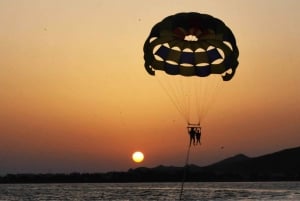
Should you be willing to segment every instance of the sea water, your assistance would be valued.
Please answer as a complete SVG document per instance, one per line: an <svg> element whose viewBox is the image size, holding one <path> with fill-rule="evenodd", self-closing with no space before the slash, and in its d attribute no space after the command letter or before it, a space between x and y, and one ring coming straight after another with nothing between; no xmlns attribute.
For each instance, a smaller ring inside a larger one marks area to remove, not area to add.
<svg viewBox="0 0 300 201"><path fill-rule="evenodd" d="M144 201L149 200L179 200L181 187L181 183L67 183L69 184L59 183L55 184L0 184L0 201L29 201L33 200L42 201L63 201L67 200L78 201L84 200L89 201L98 200L127 201L131 200L135 201L142 200ZM221 201L228 200L239 200L243 201L254 200L290 200L295 201L300 200L300 182L204 182L202 183L185 183L183 189L182 200L199 200L203 201L208 200L217 200Z"/></svg>

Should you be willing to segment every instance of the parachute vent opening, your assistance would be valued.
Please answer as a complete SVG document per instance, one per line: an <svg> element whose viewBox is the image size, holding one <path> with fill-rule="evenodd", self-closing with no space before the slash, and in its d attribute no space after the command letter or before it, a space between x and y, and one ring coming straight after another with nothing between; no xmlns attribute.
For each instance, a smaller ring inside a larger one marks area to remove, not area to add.
<svg viewBox="0 0 300 201"><path fill-rule="evenodd" d="M161 46L162 45L158 45L153 48L153 52L152 53L154 54L158 51Z"/></svg>
<svg viewBox="0 0 300 201"><path fill-rule="evenodd" d="M180 53L181 49L179 47L175 46L171 48L172 50L179 51Z"/></svg>
<svg viewBox="0 0 300 201"><path fill-rule="evenodd" d="M226 41L223 41L224 44L228 46L232 51L233 49L233 48L230 42Z"/></svg>
<svg viewBox="0 0 300 201"><path fill-rule="evenodd" d="M210 64L208 63L200 63L195 65L198 67L209 67Z"/></svg>
<svg viewBox="0 0 300 201"><path fill-rule="evenodd" d="M151 43L159 38L157 37L151 37L149 40L150 44Z"/></svg>
<svg viewBox="0 0 300 201"><path fill-rule="evenodd" d="M207 50L211 50L216 48L217 47L211 45L207 47Z"/></svg>
<svg viewBox="0 0 300 201"><path fill-rule="evenodd" d="M233 72L233 71L230 67L228 70L223 73L222 72L222 76L226 76L224 75L229 74L231 75Z"/></svg>
<svg viewBox="0 0 300 201"><path fill-rule="evenodd" d="M178 63L174 61L168 60L166 60L166 63L173 65L178 65Z"/></svg>
<svg viewBox="0 0 300 201"><path fill-rule="evenodd" d="M191 52L192 54L193 50L189 48L186 48L181 51L183 52Z"/></svg>
<svg viewBox="0 0 300 201"><path fill-rule="evenodd" d="M154 54L154 58L158 61L164 61L163 58L159 57L161 56L155 55Z"/></svg>
<svg viewBox="0 0 300 201"><path fill-rule="evenodd" d="M199 48L194 51L196 52L205 52L205 49L201 48Z"/></svg>
<svg viewBox="0 0 300 201"><path fill-rule="evenodd" d="M181 63L180 66L187 67L193 67L194 65L193 64L185 63Z"/></svg>
<svg viewBox="0 0 300 201"><path fill-rule="evenodd" d="M198 41L198 37L194 35L186 35L184 38L185 41Z"/></svg>

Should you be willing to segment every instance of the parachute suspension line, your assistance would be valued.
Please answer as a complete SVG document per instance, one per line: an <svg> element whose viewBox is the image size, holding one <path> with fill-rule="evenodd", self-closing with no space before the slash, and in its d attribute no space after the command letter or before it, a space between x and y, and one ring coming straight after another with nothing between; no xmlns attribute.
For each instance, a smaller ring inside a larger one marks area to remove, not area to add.
<svg viewBox="0 0 300 201"><path fill-rule="evenodd" d="M198 102L200 106L197 108L199 108L198 112L199 118L199 124L201 124L207 115L215 101L217 96L217 92L219 92L219 88L224 85L220 84L223 82L221 78L218 76L214 75L210 75L205 81L201 80L201 84L196 85L201 89L198 89L199 92L196 97Z"/></svg>
<svg viewBox="0 0 300 201"><path fill-rule="evenodd" d="M186 100L184 100L184 95L185 89L183 85L183 84L177 82L174 82L174 80L170 80L165 77L163 78L161 78L157 75L155 76L158 81L158 82L169 98L177 110L179 112L186 122L187 124L189 121L189 113L187 109L185 108L187 104L186 105ZM169 79L173 79L175 78L171 78ZM160 79L164 79L163 81Z"/></svg>
<svg viewBox="0 0 300 201"><path fill-rule="evenodd" d="M202 120L204 114L203 110L205 110L205 104L207 101L207 96L206 92L208 87L206 86L207 84L207 80L203 81L203 79L200 80L201 84L197 86L201 89L197 90L200 92L197 94L197 98L200 104L199 103L198 111L199 121L201 124ZM201 98L202 96L202 100Z"/></svg>
<svg viewBox="0 0 300 201"><path fill-rule="evenodd" d="M179 76L175 76L177 77L173 77L175 85L175 93L178 98L179 102L177 102L177 104L181 104L181 112L184 116L187 122L188 120L190 115L189 114L189 93L188 88L186 85L186 84L183 79L186 77Z"/></svg>
<svg viewBox="0 0 300 201"><path fill-rule="evenodd" d="M205 115L203 116L207 116L207 114L212 106L213 106L216 100L219 93L220 93L222 87L223 89L224 85L224 84L221 83L225 82L217 76L215 76L214 86L212 88L213 93L210 96L209 101L207 105L205 112L204 110Z"/></svg>
<svg viewBox="0 0 300 201"><path fill-rule="evenodd" d="M215 101L220 87L224 85L220 84L223 82L219 75L211 75L205 78L193 77L187 77L179 75L174 76L166 75L165 76L165 72L157 72L155 77L161 87L167 95L176 109L186 122L188 124L194 124L198 125L202 124L203 120L207 115Z"/></svg>
<svg viewBox="0 0 300 201"><path fill-rule="evenodd" d="M186 158L185 160L185 164L183 168L184 168L183 177L181 184L181 186L179 200L182 200L183 191L184 189L184 185L187 175L187 171L189 162L189 158L191 145L190 143L188 146Z"/></svg>
<svg viewBox="0 0 300 201"><path fill-rule="evenodd" d="M199 85L198 83L197 85L197 81L195 78L193 81L193 91L194 89L193 93L195 94L196 107L195 105L197 112L197 120L199 121L195 122L198 125L202 124L201 123L201 108L199 103L200 103L202 95L199 94L199 88L200 87L202 87L202 84L200 84L200 86ZM190 121L189 124L191 123Z"/></svg>
<svg viewBox="0 0 300 201"><path fill-rule="evenodd" d="M193 92L192 93L191 89L186 82L184 82L185 84L183 91L184 96L185 100L186 110L187 116L185 117L189 120L187 121L190 121L189 116L190 118L191 113L190 115L191 111L191 95ZM185 91L185 95L184 93Z"/></svg>

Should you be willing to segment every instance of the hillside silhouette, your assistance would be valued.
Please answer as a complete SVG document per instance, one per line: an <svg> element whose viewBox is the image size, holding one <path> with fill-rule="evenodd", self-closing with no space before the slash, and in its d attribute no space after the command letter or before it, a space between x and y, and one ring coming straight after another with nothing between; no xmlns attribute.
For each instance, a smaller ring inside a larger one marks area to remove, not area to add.
<svg viewBox="0 0 300 201"><path fill-rule="evenodd" d="M296 147L257 157L252 158L242 154L237 155L207 166L201 167L194 165L189 165L185 167L165 166L161 165L153 168L141 167L134 169L130 169L126 172L89 173L54 174L9 174L0 178L0 183L45 183L86 182L177 182L182 181L184 169L186 170L186 181L194 182L217 181L300 181L300 147Z"/></svg>

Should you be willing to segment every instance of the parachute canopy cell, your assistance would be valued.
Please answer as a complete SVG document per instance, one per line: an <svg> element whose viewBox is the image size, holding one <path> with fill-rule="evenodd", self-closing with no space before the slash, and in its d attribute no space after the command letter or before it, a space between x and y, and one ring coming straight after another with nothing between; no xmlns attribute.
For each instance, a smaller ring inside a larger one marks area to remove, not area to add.
<svg viewBox="0 0 300 201"><path fill-rule="evenodd" d="M237 47L235 38L231 30L220 20L209 15L192 12L188 13L180 13L167 17L153 27L144 45L144 53L145 67L148 73L155 76L155 70L159 70L164 71L168 74L172 75L193 76L205 77L211 74L221 74L224 81L228 81L234 76L238 63L239 52Z"/></svg>

